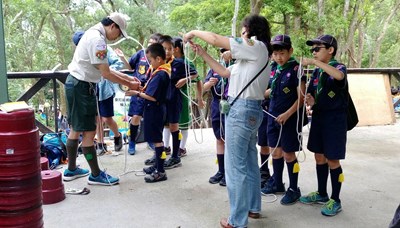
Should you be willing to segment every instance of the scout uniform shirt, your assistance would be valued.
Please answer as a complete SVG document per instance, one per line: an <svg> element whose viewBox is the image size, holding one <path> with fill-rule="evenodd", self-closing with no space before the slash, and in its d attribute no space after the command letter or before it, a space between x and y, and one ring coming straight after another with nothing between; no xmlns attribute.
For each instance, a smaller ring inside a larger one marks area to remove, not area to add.
<svg viewBox="0 0 400 228"><path fill-rule="evenodd" d="M229 83L228 96L234 98L235 98L240 92L257 74L267 63L269 59L269 54L267 48L263 42L257 40L238 38L229 38L230 43L232 58L236 59L236 63L228 69L232 72L229 78ZM244 91L239 98L253 100L264 100L264 93L268 85L270 71L270 67L266 67L263 71Z"/></svg>
<svg viewBox="0 0 400 228"><path fill-rule="evenodd" d="M71 75L77 79L82 81L98 83L102 77L100 70L95 67L96 64L108 64L107 56L107 52L106 37L104 28L100 22L85 32L77 46L74 54L72 62L69 64L68 69Z"/></svg>

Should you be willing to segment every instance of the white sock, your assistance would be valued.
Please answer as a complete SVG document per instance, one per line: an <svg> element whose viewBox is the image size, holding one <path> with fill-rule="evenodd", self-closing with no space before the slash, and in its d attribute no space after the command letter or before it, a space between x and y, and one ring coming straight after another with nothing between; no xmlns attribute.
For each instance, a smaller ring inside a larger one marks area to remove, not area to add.
<svg viewBox="0 0 400 228"><path fill-rule="evenodd" d="M181 130L182 138L180 143L180 147L181 149L185 149L188 137L188 130Z"/></svg>
<svg viewBox="0 0 400 228"><path fill-rule="evenodd" d="M163 139L164 147L170 147L170 139L171 133L169 128L165 128L164 126L163 133Z"/></svg>

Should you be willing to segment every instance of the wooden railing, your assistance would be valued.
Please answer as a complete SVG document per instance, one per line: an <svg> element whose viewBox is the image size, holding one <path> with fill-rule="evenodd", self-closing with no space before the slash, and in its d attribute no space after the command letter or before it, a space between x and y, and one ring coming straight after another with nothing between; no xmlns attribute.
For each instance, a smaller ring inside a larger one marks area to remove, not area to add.
<svg viewBox="0 0 400 228"><path fill-rule="evenodd" d="M38 79L36 83L17 99L16 101L23 101L27 102L44 87L47 83L51 81L53 87L52 91L53 95L53 110L58 110L59 107L57 93L57 80L64 84L65 84L66 77L70 74L66 71L57 71L53 72L49 71L43 72L11 72L7 73L7 78L12 80L25 79ZM400 82L400 68L373 68L375 69L367 68L350 68L347 73L376 73L387 74L395 79ZM40 131L44 133L53 132L53 130L36 120L37 125ZM58 124L57 111L53 112L54 118L55 131L58 132ZM398 104L394 104L395 107ZM129 72L124 71L128 74Z"/></svg>

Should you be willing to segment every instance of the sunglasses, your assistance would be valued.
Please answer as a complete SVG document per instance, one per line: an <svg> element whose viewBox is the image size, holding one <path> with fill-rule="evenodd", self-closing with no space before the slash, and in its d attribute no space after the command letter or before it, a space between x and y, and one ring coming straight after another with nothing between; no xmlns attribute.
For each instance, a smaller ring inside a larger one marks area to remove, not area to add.
<svg viewBox="0 0 400 228"><path fill-rule="evenodd" d="M320 47L315 47L310 49L311 54L312 53L314 52L318 52L322 49L320 48L326 48L327 50L327 47L323 47L319 46Z"/></svg>

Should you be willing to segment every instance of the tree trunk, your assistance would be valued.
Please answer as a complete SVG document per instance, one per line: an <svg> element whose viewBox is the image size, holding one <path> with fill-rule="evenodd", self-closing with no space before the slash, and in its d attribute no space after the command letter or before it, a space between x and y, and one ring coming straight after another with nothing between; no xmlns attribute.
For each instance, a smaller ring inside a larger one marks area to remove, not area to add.
<svg viewBox="0 0 400 228"><path fill-rule="evenodd" d="M356 63L354 67L357 68L361 68L362 66L362 57L364 49L364 39L365 35L364 28L364 24L362 23L361 22L358 28L358 45L359 43L356 59Z"/></svg>
<svg viewBox="0 0 400 228"><path fill-rule="evenodd" d="M290 28L291 28L290 23L290 15L288 14L283 13L284 19L284 34L289 34Z"/></svg>
<svg viewBox="0 0 400 228"><path fill-rule="evenodd" d="M353 44L354 36L356 29L357 21L358 23L359 12L360 4L362 8L363 3L364 5L364 0L360 0L362 1L357 1L354 7L354 8L350 24L348 29L347 30L347 37L343 37L343 40L345 40L345 42L340 42L341 45L340 45L338 49L337 56L339 57L351 48ZM351 56L355 53L351 51L349 53L349 58L354 58L354 56ZM345 9L343 14L346 15L349 13ZM345 31L344 34L346 34Z"/></svg>
<svg viewBox="0 0 400 228"><path fill-rule="evenodd" d="M156 10L156 5L154 1L155 0L145 0L145 4L150 11L155 12Z"/></svg>
<svg viewBox="0 0 400 228"><path fill-rule="evenodd" d="M376 46L373 53L372 54L372 58L369 67L371 68L375 68L378 62L378 60L380 53L381 46L384 38L386 34L388 28L395 14L399 8L400 6L400 0L397 0L391 10L384 23L381 31L378 37L375 42Z"/></svg>
<svg viewBox="0 0 400 228"><path fill-rule="evenodd" d="M263 1L261 0L251 0L251 14L254 14L259 15L260 12L263 4Z"/></svg>
<svg viewBox="0 0 400 228"><path fill-rule="evenodd" d="M62 40L62 36L61 34L59 25L56 23L53 17L53 15L50 15L49 19L52 26L53 27L56 38L56 43L57 43L59 59L61 64L61 68L64 69L65 69L65 60L64 56L65 56L64 48Z"/></svg>
<svg viewBox="0 0 400 228"><path fill-rule="evenodd" d="M318 20L321 21L324 17L324 4L325 0L318 0ZM323 24L322 26L319 22L318 25L317 31L318 35L322 35L324 32Z"/></svg>
<svg viewBox="0 0 400 228"><path fill-rule="evenodd" d="M295 4L295 13L293 26L293 30L296 31L300 30L301 28L301 17L302 19L301 14L302 16L301 7L301 2L300 0L296 0L294 4Z"/></svg>

